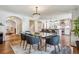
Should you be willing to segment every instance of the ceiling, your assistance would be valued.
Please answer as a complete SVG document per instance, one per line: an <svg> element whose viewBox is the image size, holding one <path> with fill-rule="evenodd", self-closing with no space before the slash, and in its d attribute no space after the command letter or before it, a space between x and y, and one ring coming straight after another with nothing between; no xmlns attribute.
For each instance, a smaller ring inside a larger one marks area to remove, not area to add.
<svg viewBox="0 0 79 59"><path fill-rule="evenodd" d="M38 12L42 15L50 15L62 13L66 13L70 12L75 9L78 8L79 8L79 6L73 5L37 5L38 7ZM30 16L35 12L35 9L36 5L0 5L0 9L3 10L12 12L21 14L25 15Z"/></svg>

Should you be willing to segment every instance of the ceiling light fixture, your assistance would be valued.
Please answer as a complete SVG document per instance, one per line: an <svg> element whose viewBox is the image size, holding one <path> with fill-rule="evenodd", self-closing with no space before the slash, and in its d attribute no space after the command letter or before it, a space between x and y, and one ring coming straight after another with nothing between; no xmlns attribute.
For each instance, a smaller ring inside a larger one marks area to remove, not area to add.
<svg viewBox="0 0 79 59"><path fill-rule="evenodd" d="M40 13L38 13L38 7L36 5L35 9L36 7L36 12L32 14L34 20L35 19L39 19L40 15Z"/></svg>

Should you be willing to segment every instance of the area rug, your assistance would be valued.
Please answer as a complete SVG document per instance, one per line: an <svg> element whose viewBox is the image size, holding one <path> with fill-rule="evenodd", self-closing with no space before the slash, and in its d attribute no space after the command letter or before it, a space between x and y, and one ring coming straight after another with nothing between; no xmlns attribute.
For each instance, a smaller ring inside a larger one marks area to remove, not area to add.
<svg viewBox="0 0 79 59"><path fill-rule="evenodd" d="M26 50L21 46L20 45L20 44L17 45L11 45L11 47L13 50L15 54L29 54L29 46L28 45ZM47 46L47 51L45 53L45 50L41 50L41 51L37 49L36 50L36 46L35 44L31 50L31 53L30 54L52 54L50 53L54 51L54 47L52 46Z"/></svg>

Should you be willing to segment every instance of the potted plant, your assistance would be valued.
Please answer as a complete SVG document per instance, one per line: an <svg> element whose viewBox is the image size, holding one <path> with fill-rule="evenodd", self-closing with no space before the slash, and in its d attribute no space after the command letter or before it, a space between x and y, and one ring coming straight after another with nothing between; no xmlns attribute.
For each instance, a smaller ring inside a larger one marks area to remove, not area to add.
<svg viewBox="0 0 79 59"><path fill-rule="evenodd" d="M73 31L75 36L79 38L79 17L75 19L73 23L74 24L74 28ZM79 40L76 41L76 45L79 49Z"/></svg>

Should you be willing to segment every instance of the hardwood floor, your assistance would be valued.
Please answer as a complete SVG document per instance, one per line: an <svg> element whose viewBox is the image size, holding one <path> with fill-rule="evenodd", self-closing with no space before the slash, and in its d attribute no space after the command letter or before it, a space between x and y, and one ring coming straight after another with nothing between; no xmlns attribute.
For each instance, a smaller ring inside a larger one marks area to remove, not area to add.
<svg viewBox="0 0 79 59"><path fill-rule="evenodd" d="M13 35L9 37L6 39L10 39L2 44L0 44L0 54L14 54L14 52L10 46L10 43L14 45L20 43L20 36L18 35ZM79 48L73 47L73 54L79 54Z"/></svg>
<svg viewBox="0 0 79 59"><path fill-rule="evenodd" d="M75 54L79 54L79 48L73 46L73 53Z"/></svg>
<svg viewBox="0 0 79 59"><path fill-rule="evenodd" d="M5 42L2 44L0 44L0 54L14 54L14 52L11 47L10 48L9 42Z"/></svg>
<svg viewBox="0 0 79 59"><path fill-rule="evenodd" d="M7 41L5 42L2 43L4 44L0 44L0 54L14 54L14 52L11 47L10 44L15 45L13 44L18 44L20 42L20 38L19 35L13 34L14 35L9 35L7 36L6 34L6 37Z"/></svg>

